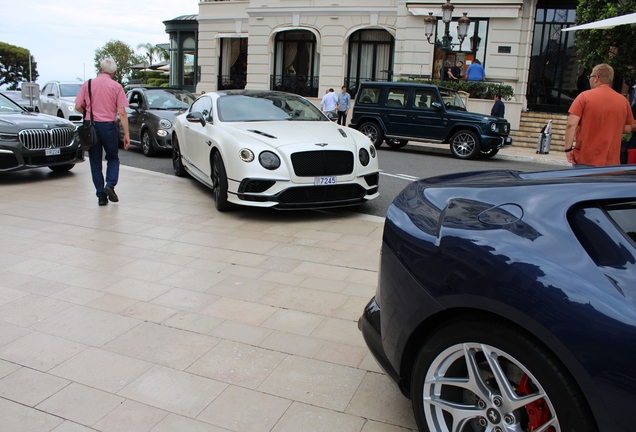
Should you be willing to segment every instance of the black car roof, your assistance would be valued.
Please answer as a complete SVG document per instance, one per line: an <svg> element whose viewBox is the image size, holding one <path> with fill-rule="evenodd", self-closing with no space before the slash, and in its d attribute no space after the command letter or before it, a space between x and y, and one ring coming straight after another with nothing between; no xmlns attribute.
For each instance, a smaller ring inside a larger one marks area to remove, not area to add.
<svg viewBox="0 0 636 432"><path fill-rule="evenodd" d="M364 82L360 83L360 87L365 87L369 86L378 87L408 87L437 88L456 92L456 90L449 88L432 84L419 83L413 82L385 82L374 81L370 82Z"/></svg>

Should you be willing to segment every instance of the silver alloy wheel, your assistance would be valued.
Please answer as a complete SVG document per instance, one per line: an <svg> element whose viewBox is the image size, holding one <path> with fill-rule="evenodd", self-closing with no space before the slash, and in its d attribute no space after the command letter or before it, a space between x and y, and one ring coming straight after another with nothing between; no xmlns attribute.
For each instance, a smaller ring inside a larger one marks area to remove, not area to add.
<svg viewBox="0 0 636 432"><path fill-rule="evenodd" d="M376 123L372 122L366 122L360 126L359 131L368 137L374 145L377 148L381 146L383 141L383 132L381 132L380 127Z"/></svg>
<svg viewBox="0 0 636 432"><path fill-rule="evenodd" d="M473 135L469 133L463 132L458 134L454 137L452 145L455 152L458 156L467 158L474 154L477 144L475 139Z"/></svg>
<svg viewBox="0 0 636 432"><path fill-rule="evenodd" d="M150 139L148 133L144 131L143 135L142 136L142 149L144 154L148 154L150 146Z"/></svg>
<svg viewBox="0 0 636 432"><path fill-rule="evenodd" d="M424 410L429 431L436 432L492 431L499 430L509 432L527 432L519 420L525 418L527 407L534 408L532 404L543 403L549 411L549 420L533 431L537 432L562 431L559 422L555 415L555 409L542 386L521 362L505 352L495 347L477 343L460 343L449 347L436 357L427 371L423 389ZM519 395L520 383L525 380L524 388L532 389L532 393L527 395Z"/></svg>

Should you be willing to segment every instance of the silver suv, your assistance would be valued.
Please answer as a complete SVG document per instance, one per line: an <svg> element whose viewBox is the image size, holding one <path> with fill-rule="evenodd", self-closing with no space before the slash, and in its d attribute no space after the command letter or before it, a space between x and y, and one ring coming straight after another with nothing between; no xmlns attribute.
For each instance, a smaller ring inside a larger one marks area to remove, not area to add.
<svg viewBox="0 0 636 432"><path fill-rule="evenodd" d="M41 91L40 98L35 111L66 119L80 126L83 122L83 115L75 110L75 99L83 83L78 81L70 81L66 82L58 81L51 81L45 85Z"/></svg>

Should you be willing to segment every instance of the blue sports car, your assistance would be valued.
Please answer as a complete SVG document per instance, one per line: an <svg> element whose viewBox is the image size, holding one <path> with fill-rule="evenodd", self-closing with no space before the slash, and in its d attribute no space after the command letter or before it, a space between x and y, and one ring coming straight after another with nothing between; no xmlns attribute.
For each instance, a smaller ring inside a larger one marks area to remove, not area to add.
<svg viewBox="0 0 636 432"><path fill-rule="evenodd" d="M575 432L597 431L635 432L634 410L636 406L636 166L607 167L534 173L495 171L456 174L416 181L400 193L389 208L384 229L378 289L357 323L372 354L412 403L419 430L434 432Z"/></svg>

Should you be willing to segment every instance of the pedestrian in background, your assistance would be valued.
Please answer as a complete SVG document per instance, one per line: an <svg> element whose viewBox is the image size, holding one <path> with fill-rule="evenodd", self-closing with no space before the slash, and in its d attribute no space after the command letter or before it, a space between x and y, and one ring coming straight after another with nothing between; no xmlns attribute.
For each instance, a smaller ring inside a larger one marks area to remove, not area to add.
<svg viewBox="0 0 636 432"><path fill-rule="evenodd" d="M631 108L626 98L612 89L614 74L613 68L607 64L599 64L594 67L588 78L591 89L580 93L571 105L565 133L565 151L569 162L576 168L595 166L620 165L620 153L622 134L631 133L634 120Z"/></svg>
<svg viewBox="0 0 636 432"><path fill-rule="evenodd" d="M340 125L346 126L346 120L347 116L351 103L351 99L346 86L341 87L342 92L338 96L338 119L337 123Z"/></svg>
<svg viewBox="0 0 636 432"><path fill-rule="evenodd" d="M106 58L101 61L98 77L91 80L91 93L89 98L88 87L88 82L84 82L75 100L75 109L84 116L84 122L88 123L92 113L99 142L94 145L88 151L93 183L95 187L99 206L107 205L109 200L114 203L120 201L114 189L118 182L120 164L118 154L119 135L116 123L118 113L124 133L123 143L125 151L130 147L130 140L127 114L124 108L128 106L128 101L121 85L112 79L118 69L114 59ZM106 177L104 180L102 159L103 151L107 162Z"/></svg>
<svg viewBox="0 0 636 432"><path fill-rule="evenodd" d="M497 117L501 117L502 119L505 115L505 106L502 100L501 99L501 94L499 93L494 94L495 101L491 110L491 115Z"/></svg>
<svg viewBox="0 0 636 432"><path fill-rule="evenodd" d="M627 151L627 164L636 164L636 123L632 125L632 132L628 146ZM636 118L636 100L631 104L632 115Z"/></svg>
<svg viewBox="0 0 636 432"><path fill-rule="evenodd" d="M450 79L450 74L449 74L451 67L451 62L447 60L448 61L445 61L441 71L441 73L445 80Z"/></svg>
<svg viewBox="0 0 636 432"><path fill-rule="evenodd" d="M467 67L465 76L467 81L484 81L486 75L483 67L478 59L475 59L473 63Z"/></svg>
<svg viewBox="0 0 636 432"><path fill-rule="evenodd" d="M460 61L457 61L456 65L452 67L449 73L450 78L454 81L458 81L463 78L463 61L459 60Z"/></svg>
<svg viewBox="0 0 636 432"><path fill-rule="evenodd" d="M338 99L334 92L334 88L330 88L323 97L320 105L323 112L327 115L330 120L337 120L337 110L336 112L337 107Z"/></svg>

